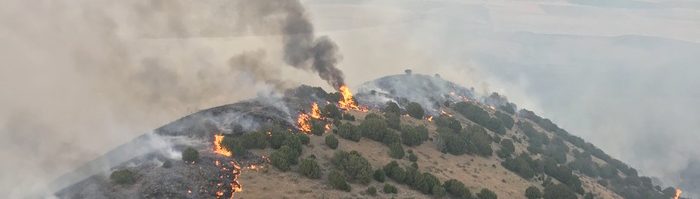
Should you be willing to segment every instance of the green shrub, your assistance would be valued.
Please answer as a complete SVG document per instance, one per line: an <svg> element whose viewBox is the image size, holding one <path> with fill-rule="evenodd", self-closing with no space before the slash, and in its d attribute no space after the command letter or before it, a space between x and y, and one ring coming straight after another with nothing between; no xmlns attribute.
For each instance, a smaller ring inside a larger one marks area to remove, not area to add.
<svg viewBox="0 0 700 199"><path fill-rule="evenodd" d="M291 166L288 160L287 155L279 150L272 152L270 156L270 161L273 166L284 172L288 171L292 168L289 167Z"/></svg>
<svg viewBox="0 0 700 199"><path fill-rule="evenodd" d="M300 133L296 134L301 143L301 144L306 145L308 145L310 143L310 139L309 136L303 133Z"/></svg>
<svg viewBox="0 0 700 199"><path fill-rule="evenodd" d="M435 198L444 198L447 194L446 189L439 185L435 185L432 189L432 191L431 191Z"/></svg>
<svg viewBox="0 0 700 199"><path fill-rule="evenodd" d="M540 190L537 187L533 186L529 186L525 191L525 196L529 199L538 199L542 198L542 194Z"/></svg>
<svg viewBox="0 0 700 199"><path fill-rule="evenodd" d="M328 176L328 180L330 185L335 189L342 190L348 192L352 191L351 190L351 186L346 182L346 178L342 172L337 170L333 170Z"/></svg>
<svg viewBox="0 0 700 199"><path fill-rule="evenodd" d="M480 199L497 199L497 197L496 193L486 188L483 188L478 194L477 192L477 197Z"/></svg>
<svg viewBox="0 0 700 199"><path fill-rule="evenodd" d="M325 105L322 111L322 115L325 117L340 120L338 119L342 119L342 113L335 104L332 103L330 104Z"/></svg>
<svg viewBox="0 0 700 199"><path fill-rule="evenodd" d="M503 167L509 170L514 172L523 178L528 179L532 178L535 174L535 170L536 169L532 168L538 165L535 165L535 161L531 159L529 155L523 153L515 158L506 158L501 164Z"/></svg>
<svg viewBox="0 0 700 199"><path fill-rule="evenodd" d="M421 144L428 139L428 135L427 128L424 126L415 127L407 125L402 125L401 128L401 140L405 145L410 146L416 146Z"/></svg>
<svg viewBox="0 0 700 199"><path fill-rule="evenodd" d="M225 136L222 141L221 143L222 147L230 151L234 154L243 154L247 153L247 150L241 142L241 140L236 137L230 136Z"/></svg>
<svg viewBox="0 0 700 199"><path fill-rule="evenodd" d="M385 173L383 169L379 169L375 170L375 171L373 175L374 179L379 182L384 182L386 177Z"/></svg>
<svg viewBox="0 0 700 199"><path fill-rule="evenodd" d="M356 126L355 126L350 123L342 123L344 124L339 125L337 129L338 129L338 135L342 138L357 142L359 141L362 136L362 135Z"/></svg>
<svg viewBox="0 0 700 199"><path fill-rule="evenodd" d="M384 116L386 122L388 126L389 127L393 129L399 130L401 122L400 121L400 116L399 114L391 113L385 113Z"/></svg>
<svg viewBox="0 0 700 199"><path fill-rule="evenodd" d="M287 136L288 133L275 130L271 131L270 130L269 142L270 146L274 149L279 149L284 143L288 135Z"/></svg>
<svg viewBox="0 0 700 199"><path fill-rule="evenodd" d="M435 118L434 117L434 122L437 126L442 127L448 128L453 130L453 132L460 132L462 129L461 123L452 117L445 115L441 115Z"/></svg>
<svg viewBox="0 0 700 199"><path fill-rule="evenodd" d="M390 149L389 154L391 158L398 159L402 159L405 155L404 151L401 144L399 143L394 143L389 146Z"/></svg>
<svg viewBox="0 0 700 199"><path fill-rule="evenodd" d="M576 199L578 198L576 194L567 186L562 184L558 184L554 185L550 185L545 187L543 197L545 199Z"/></svg>
<svg viewBox="0 0 700 199"><path fill-rule="evenodd" d="M478 106L474 104L464 102L460 102L455 104L454 109L468 119L498 134L502 135L506 133L506 129L500 120L496 118L492 118L487 111Z"/></svg>
<svg viewBox="0 0 700 199"><path fill-rule="evenodd" d="M338 140L334 135L327 135L325 138L325 144L332 149L336 149L338 146L339 141Z"/></svg>
<svg viewBox="0 0 700 199"><path fill-rule="evenodd" d="M392 161L383 167L383 169L387 176L393 180L397 182L403 182L405 177L406 177L406 171L402 168L400 167L396 161Z"/></svg>
<svg viewBox="0 0 700 199"><path fill-rule="evenodd" d="M377 191L375 187L371 186L367 188L366 192L368 195L375 196L377 195Z"/></svg>
<svg viewBox="0 0 700 199"><path fill-rule="evenodd" d="M390 101L386 103L386 107L382 110L384 113L392 113L397 115L401 115L401 110L397 104L391 101Z"/></svg>
<svg viewBox="0 0 700 199"><path fill-rule="evenodd" d="M267 138L267 136L265 132L255 132L251 133L245 134L239 138L242 145L245 149L262 149L266 148L268 143Z"/></svg>
<svg viewBox="0 0 700 199"><path fill-rule="evenodd" d="M414 162L416 162L418 158L415 154L411 152L412 153L409 153L408 157L409 161Z"/></svg>
<svg viewBox="0 0 700 199"><path fill-rule="evenodd" d="M447 192L451 195L456 197L457 198L472 198L472 195L470 191L465 186L462 182L455 179L451 179L446 181L443 183L443 186Z"/></svg>
<svg viewBox="0 0 700 199"><path fill-rule="evenodd" d="M374 114L369 114L362 123L361 123L359 127L359 131L361 132L362 136L369 138L376 141L382 142L386 133L390 131L389 130L385 121L379 116L371 116Z"/></svg>
<svg viewBox="0 0 700 199"><path fill-rule="evenodd" d="M367 184L372 180L373 170L368 160L363 157L356 151L351 151L350 153L343 151L337 151L332 158L331 161L335 166L336 168L345 173L347 178L352 182L359 182L365 184Z"/></svg>
<svg viewBox="0 0 700 199"><path fill-rule="evenodd" d="M495 114L496 118L498 118L501 122L506 128L506 129L510 129L514 126L514 122L513 118L509 115L499 111L496 111Z"/></svg>
<svg viewBox="0 0 700 199"><path fill-rule="evenodd" d="M409 115L414 118L419 119L423 119L425 113L423 109L420 104L414 102L411 102L406 106L406 110Z"/></svg>
<svg viewBox="0 0 700 199"><path fill-rule="evenodd" d="M133 172L127 169L121 169L123 170L119 170L113 171L110 175L110 180L114 183L124 185L130 185L135 183L136 181L136 173Z"/></svg>
<svg viewBox="0 0 700 199"><path fill-rule="evenodd" d="M354 116L348 113L343 113L342 115L342 119L350 121L354 121L357 119Z"/></svg>
<svg viewBox="0 0 700 199"><path fill-rule="evenodd" d="M319 179L321 176L321 169L315 159L309 158L304 158L306 159L302 160L299 166L299 172L303 175L309 178L314 179Z"/></svg>
<svg viewBox="0 0 700 199"><path fill-rule="evenodd" d="M197 161L198 159L199 161L199 155L198 151L191 147L187 147L182 153L182 159L183 161L192 163Z"/></svg>
<svg viewBox="0 0 700 199"><path fill-rule="evenodd" d="M501 148L498 153L497 153L499 157L503 158L507 158L511 156L515 151L515 148L513 143L512 140L508 139L504 139L500 141L501 147Z"/></svg>
<svg viewBox="0 0 700 199"><path fill-rule="evenodd" d="M326 129L326 124L324 121L312 119L310 123L311 123L311 132L312 134L317 136L321 136L325 133Z"/></svg>
<svg viewBox="0 0 700 199"><path fill-rule="evenodd" d="M383 190L384 193L391 194L396 194L398 193L398 189L394 186L389 184L385 184Z"/></svg>

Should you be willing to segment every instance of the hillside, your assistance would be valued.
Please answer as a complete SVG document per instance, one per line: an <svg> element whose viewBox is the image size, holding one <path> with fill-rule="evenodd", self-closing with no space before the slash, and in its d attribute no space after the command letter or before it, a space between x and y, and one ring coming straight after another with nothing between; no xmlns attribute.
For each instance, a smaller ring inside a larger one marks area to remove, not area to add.
<svg viewBox="0 0 700 199"><path fill-rule="evenodd" d="M476 96L473 90L434 76L411 74L408 70L406 74L388 76L361 85L353 99L348 92L327 92L319 88L303 86L287 91L279 98L260 98L205 110L165 125L146 137L155 137L169 144L159 147L144 147L134 152L134 146L153 143L140 138L63 177L60 182L75 182L55 193L60 198L226 198L239 198L482 198L526 198L526 189L534 196L535 189L544 194L544 198L672 198L676 189L656 187L649 177L638 176L637 171L592 145L560 128L551 121L524 109L520 110L505 97L495 93L488 96ZM109 167L107 171L92 168Z"/></svg>

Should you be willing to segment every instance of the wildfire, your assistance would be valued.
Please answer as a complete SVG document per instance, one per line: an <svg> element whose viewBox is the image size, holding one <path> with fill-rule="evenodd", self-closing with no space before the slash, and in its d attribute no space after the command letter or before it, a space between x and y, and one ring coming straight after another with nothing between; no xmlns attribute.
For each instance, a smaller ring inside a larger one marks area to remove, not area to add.
<svg viewBox="0 0 700 199"><path fill-rule="evenodd" d="M674 199L680 199L681 193L682 195L682 190L680 188L676 188L675 192Z"/></svg>
<svg viewBox="0 0 700 199"><path fill-rule="evenodd" d="M432 114L431 116L428 116L427 119L429 122L432 122L433 118Z"/></svg>
<svg viewBox="0 0 700 199"><path fill-rule="evenodd" d="M347 110L361 110L359 106L356 103L353 98L353 95L350 90L347 86L344 85L339 88L340 93L342 97L339 102L340 108Z"/></svg>
<svg viewBox="0 0 700 199"><path fill-rule="evenodd" d="M319 119L321 118L321 114L318 104L314 102L312 105L311 116L311 117L315 119Z"/></svg>
<svg viewBox="0 0 700 199"><path fill-rule="evenodd" d="M441 114L446 115L450 117L454 116L448 113L443 110L441 110Z"/></svg>
<svg viewBox="0 0 700 199"><path fill-rule="evenodd" d="M214 152L218 154L223 155L227 157L231 157L232 156L232 152L222 147L222 144L221 144L224 138L224 136L222 135L215 135L214 138L215 138L214 143Z"/></svg>
<svg viewBox="0 0 700 199"><path fill-rule="evenodd" d="M311 125L310 120L311 122L311 118L308 114L304 113L301 113L298 117L297 121L299 128L302 132L309 133L311 132Z"/></svg>

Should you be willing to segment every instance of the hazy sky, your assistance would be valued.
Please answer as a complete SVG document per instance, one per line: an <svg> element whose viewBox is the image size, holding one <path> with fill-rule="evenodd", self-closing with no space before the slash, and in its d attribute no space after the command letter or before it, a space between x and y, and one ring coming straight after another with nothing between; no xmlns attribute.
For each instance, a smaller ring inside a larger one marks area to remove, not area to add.
<svg viewBox="0 0 700 199"><path fill-rule="evenodd" d="M351 87L384 75L399 73L409 67L420 73L439 73L446 79L484 91L499 91L522 107L533 110L635 167L643 174L659 177L670 185L681 184L680 173L698 173L700 168L686 169L690 161L700 159L695 143L700 143L699 91L700 57L700 3L691 0L639 1L608 0L536 1L406 0L364 0L358 1L326 0L304 1L320 35L329 35L339 46L343 59L340 65ZM10 163L2 165L4 172L0 173L0 191L19 198L26 192L41 190L44 183L73 168L142 133L197 110L252 97L264 90L270 90L270 85L260 82L270 79L329 87L315 75L288 67L266 67L251 72L229 66L229 58L242 53L254 53L265 58L266 66L282 66L279 36L241 29L239 14L232 11L238 1L132 0L117 1L95 0L58 1L46 0L13 0L0 2L0 137L0 157Z"/></svg>

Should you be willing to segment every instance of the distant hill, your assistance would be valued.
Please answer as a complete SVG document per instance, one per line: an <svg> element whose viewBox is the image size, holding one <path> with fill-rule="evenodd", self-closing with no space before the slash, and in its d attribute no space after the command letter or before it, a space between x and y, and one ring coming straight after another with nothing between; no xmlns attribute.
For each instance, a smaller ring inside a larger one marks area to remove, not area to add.
<svg viewBox="0 0 700 199"><path fill-rule="evenodd" d="M473 90L435 76L416 74L405 74L387 76L361 85L351 101L343 101L347 94L325 91L320 88L303 86L287 91L278 98L261 98L213 108L181 118L108 153L104 156L57 180L57 184L68 183L55 193L60 198L228 198L233 196L237 198L482 198L563 198L605 198L652 199L671 198L676 189L655 186L649 177L639 176L637 171L591 144L559 127L550 120L524 109L519 110L516 105L497 93L486 96L476 96ZM358 102L359 107L344 105Z"/></svg>

